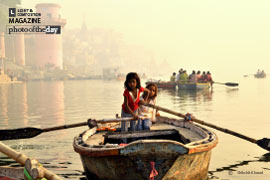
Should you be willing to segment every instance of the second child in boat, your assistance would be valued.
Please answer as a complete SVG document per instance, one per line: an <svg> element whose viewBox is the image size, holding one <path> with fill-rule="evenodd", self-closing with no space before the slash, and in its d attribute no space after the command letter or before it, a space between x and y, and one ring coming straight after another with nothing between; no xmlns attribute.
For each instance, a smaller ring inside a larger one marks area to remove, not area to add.
<svg viewBox="0 0 270 180"><path fill-rule="evenodd" d="M121 117L134 117L134 119L138 119L138 111L140 98L140 94L144 92L146 93L146 98L148 99L149 94L149 90L142 87L141 88L140 79L137 73L133 72L131 72L127 74L126 79L124 83L125 89L123 94L124 98L124 103L122 104L122 108ZM128 131L128 123L126 122L121 122L121 131ZM136 127L136 120L132 120L131 122L130 120L130 129L131 131L135 131Z"/></svg>
<svg viewBox="0 0 270 180"><path fill-rule="evenodd" d="M152 124L152 122L156 122L156 113L157 115L156 109L142 105L139 108L139 116L143 116L145 118L143 119L139 119L138 122L137 126L137 130L150 130L150 128ZM148 99L147 100L147 95L148 94L144 93L141 99L141 101L147 102L148 103L154 105L156 104L156 100L158 89L156 84L151 83L147 85L146 88L150 90Z"/></svg>

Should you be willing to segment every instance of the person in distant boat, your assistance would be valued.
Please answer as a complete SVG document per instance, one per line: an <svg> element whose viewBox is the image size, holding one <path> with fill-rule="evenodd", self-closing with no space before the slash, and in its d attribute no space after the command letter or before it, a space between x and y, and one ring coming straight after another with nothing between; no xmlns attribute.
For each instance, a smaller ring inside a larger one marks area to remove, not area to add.
<svg viewBox="0 0 270 180"><path fill-rule="evenodd" d="M184 70L182 74L181 72L180 79L180 83L184 84L188 82L188 76L186 70Z"/></svg>
<svg viewBox="0 0 270 180"><path fill-rule="evenodd" d="M259 68L257 71L258 76L260 73L261 75L261 72Z"/></svg>
<svg viewBox="0 0 270 180"><path fill-rule="evenodd" d="M198 81L203 83L207 82L207 75L205 71L204 70L199 80Z"/></svg>
<svg viewBox="0 0 270 180"><path fill-rule="evenodd" d="M211 87L214 82L211 75L210 71L207 71L206 78L206 82L210 82L211 83Z"/></svg>
<svg viewBox="0 0 270 180"><path fill-rule="evenodd" d="M197 71L197 79L198 81L201 77L201 72L199 71Z"/></svg>
<svg viewBox="0 0 270 180"><path fill-rule="evenodd" d="M140 105L138 112L139 112L139 116L143 116L145 118L143 119L139 119L138 122L137 126L137 130L150 130L150 128L152 124L152 122L156 122L156 113L157 115L156 109L142 105ZM154 105L156 104L156 101L158 89L156 84L152 83L148 84L146 87L148 90L149 88L149 98L147 99L146 93L143 93L143 95L141 99L141 101Z"/></svg>
<svg viewBox="0 0 270 180"><path fill-rule="evenodd" d="M190 83L197 83L197 78L195 70L193 70L191 75L190 73L189 79Z"/></svg>
<svg viewBox="0 0 270 180"><path fill-rule="evenodd" d="M265 74L264 69L263 71L262 69L261 73L264 77Z"/></svg>
<svg viewBox="0 0 270 180"><path fill-rule="evenodd" d="M133 72L131 72L127 74L126 79L124 83L125 89L123 94L124 98L124 103L122 104L122 108L121 117L134 117L134 119L138 119L138 111L140 98L140 94L144 92L146 93L146 99L148 99L149 94L149 90L142 87L141 88L140 79L137 73ZM131 122L130 120L130 129L131 131L135 131L136 129L136 120L132 120ZM128 131L128 126L127 122L121 122L121 131Z"/></svg>
<svg viewBox="0 0 270 180"><path fill-rule="evenodd" d="M176 79L176 73L174 71L171 77L170 76L170 81L171 83L175 83Z"/></svg>
<svg viewBox="0 0 270 180"><path fill-rule="evenodd" d="M180 77L183 71L182 67L178 72L177 76L176 77L176 82L179 82L180 81Z"/></svg>

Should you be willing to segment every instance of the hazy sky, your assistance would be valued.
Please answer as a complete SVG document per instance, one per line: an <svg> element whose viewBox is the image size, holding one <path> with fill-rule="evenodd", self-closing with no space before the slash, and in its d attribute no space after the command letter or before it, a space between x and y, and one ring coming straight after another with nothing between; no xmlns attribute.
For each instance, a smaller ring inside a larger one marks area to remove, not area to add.
<svg viewBox="0 0 270 180"><path fill-rule="evenodd" d="M101 28L112 29L123 34L125 42L129 44L136 44L144 46L154 52L156 60L161 61L165 59L177 71L181 66L189 71L194 69L209 70L218 75L227 73L240 76L244 74L255 73L258 68L263 69L270 74L270 0L264 0L257 1L253 0L172 0L168 1L160 0L80 0L76 1L72 0L45 0L41 1L33 0L22 0L22 3L25 8L33 8L35 4L40 2L53 3L59 3L62 7L61 12L61 16L67 19L67 23L66 28L77 28L81 27L84 14L88 28Z"/></svg>

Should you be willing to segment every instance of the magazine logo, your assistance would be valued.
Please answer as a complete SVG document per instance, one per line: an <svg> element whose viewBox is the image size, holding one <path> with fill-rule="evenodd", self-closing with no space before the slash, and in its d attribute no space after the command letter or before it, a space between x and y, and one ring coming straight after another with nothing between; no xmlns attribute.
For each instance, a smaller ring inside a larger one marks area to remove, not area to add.
<svg viewBox="0 0 270 180"><path fill-rule="evenodd" d="M61 26L41 25L33 25L35 26L27 25L15 25L13 26L9 25L6 30L7 32L7 34L14 34L18 33L31 34L61 34Z"/></svg>
<svg viewBox="0 0 270 180"><path fill-rule="evenodd" d="M41 13L35 12L31 9L19 8L9 8L9 25L6 26L6 30L7 34L23 33L28 34L34 33L37 34L61 34L61 26L59 25L45 25L41 23Z"/></svg>
<svg viewBox="0 0 270 180"><path fill-rule="evenodd" d="M9 8L9 17L16 17L16 8Z"/></svg>

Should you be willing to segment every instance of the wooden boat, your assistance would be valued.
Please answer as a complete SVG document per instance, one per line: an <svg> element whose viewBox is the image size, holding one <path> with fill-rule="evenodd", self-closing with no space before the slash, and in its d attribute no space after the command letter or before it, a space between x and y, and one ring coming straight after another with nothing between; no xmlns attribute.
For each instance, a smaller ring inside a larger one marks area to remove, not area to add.
<svg viewBox="0 0 270 180"><path fill-rule="evenodd" d="M188 83L184 84L180 83L176 85L178 85L178 90L196 90L209 89L211 85L210 83Z"/></svg>
<svg viewBox="0 0 270 180"><path fill-rule="evenodd" d="M86 175L88 179L125 180L142 180L149 179L150 174L156 180L167 180L171 179L192 180L203 180L207 179L208 170L211 154L211 150L217 145L217 136L212 132L200 126L181 120L173 119L165 117L157 117L157 122L152 126L150 131L116 132L97 132L95 127L84 132L74 138L73 146L75 151L80 154L81 159ZM123 139L127 139L128 144L123 144Z"/></svg>
<svg viewBox="0 0 270 180"><path fill-rule="evenodd" d="M24 177L30 179L41 179L45 177L46 179L51 180L61 180L61 178L55 174L40 165L40 163L35 159L31 159L24 155L24 154L17 152L6 145L0 142L0 152L15 160L15 161L23 166L24 167L14 167L0 166L0 179L7 180L20 179L24 179Z"/></svg>
<svg viewBox="0 0 270 180"><path fill-rule="evenodd" d="M154 81L147 81L145 84L147 85L151 83L156 84L158 88L163 89L175 89L176 87L176 83L169 82L157 81L158 82Z"/></svg>
<svg viewBox="0 0 270 180"><path fill-rule="evenodd" d="M264 73L258 73L253 75L255 76L253 77L258 78L265 78L266 76L266 74Z"/></svg>

